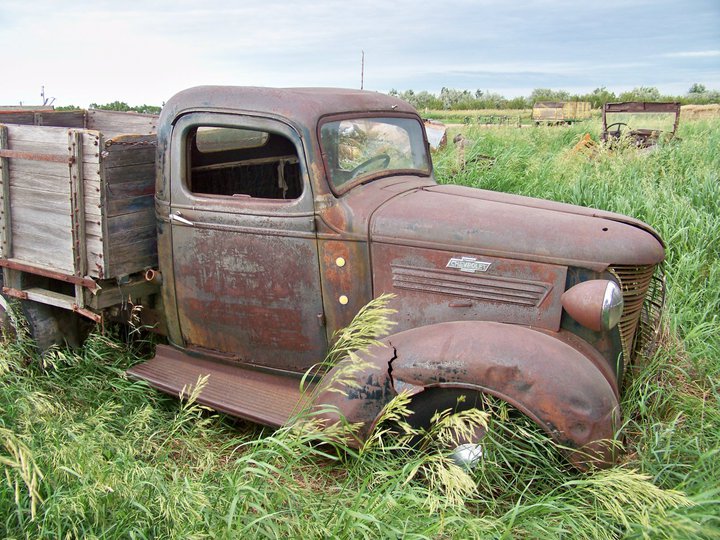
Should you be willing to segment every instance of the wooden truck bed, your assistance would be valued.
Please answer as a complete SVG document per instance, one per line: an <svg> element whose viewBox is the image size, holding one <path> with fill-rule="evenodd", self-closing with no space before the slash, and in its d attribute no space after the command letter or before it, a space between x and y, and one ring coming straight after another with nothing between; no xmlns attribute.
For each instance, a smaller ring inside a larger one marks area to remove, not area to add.
<svg viewBox="0 0 720 540"><path fill-rule="evenodd" d="M41 275L76 285L75 301L61 301L58 295L45 290L47 298L34 298L39 301L71 309L90 307L101 309L96 293L110 280L126 284L129 276L157 266L156 222L154 209L156 130L157 116L97 111L48 112L0 111L0 265L13 271ZM6 293L28 299L19 278L9 285L7 271L5 281Z"/></svg>
<svg viewBox="0 0 720 540"><path fill-rule="evenodd" d="M0 114L0 155L2 170L2 200L0 257L62 273L101 279L122 277L157 265L156 228L154 213L154 165L156 141L152 116L90 111L85 114L77 113L44 113ZM11 121L28 121L32 120L65 124L61 126L19 125Z"/></svg>

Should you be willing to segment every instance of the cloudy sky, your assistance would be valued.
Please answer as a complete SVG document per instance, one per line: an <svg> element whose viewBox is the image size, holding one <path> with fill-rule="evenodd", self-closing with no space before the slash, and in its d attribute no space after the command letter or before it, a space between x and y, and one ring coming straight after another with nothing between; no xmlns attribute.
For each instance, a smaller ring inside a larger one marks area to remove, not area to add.
<svg viewBox="0 0 720 540"><path fill-rule="evenodd" d="M593 1L563 0L475 0L435 1L269 0L250 2L224 0L64 1L38 0L2 0L0 7L0 66L0 104L40 105L40 88L44 84L47 96L56 97L55 105L102 103L118 100L134 104L160 104L180 89L200 84L360 87L361 50L365 50L365 89L386 91L392 88L439 91L441 87L488 90L509 96L526 95L537 86L586 92L602 85L619 92L637 86L657 86L665 93L682 94L695 82L720 90L720 0L615 0Z"/></svg>

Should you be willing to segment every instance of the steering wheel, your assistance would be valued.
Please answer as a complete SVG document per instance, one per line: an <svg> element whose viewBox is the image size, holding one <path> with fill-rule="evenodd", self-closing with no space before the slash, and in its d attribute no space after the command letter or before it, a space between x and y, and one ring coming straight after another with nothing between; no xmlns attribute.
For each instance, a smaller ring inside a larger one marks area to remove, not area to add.
<svg viewBox="0 0 720 540"><path fill-rule="evenodd" d="M354 178L362 173L387 167L390 161L390 156L384 153L372 157L360 164L350 171L350 178ZM374 167L373 165L379 162L383 163L378 167Z"/></svg>
<svg viewBox="0 0 720 540"><path fill-rule="evenodd" d="M607 126L605 130L608 135L619 138L621 134L621 128L623 127L627 128L628 127L627 123L621 122L616 122ZM610 129L614 127L618 128L614 130Z"/></svg>

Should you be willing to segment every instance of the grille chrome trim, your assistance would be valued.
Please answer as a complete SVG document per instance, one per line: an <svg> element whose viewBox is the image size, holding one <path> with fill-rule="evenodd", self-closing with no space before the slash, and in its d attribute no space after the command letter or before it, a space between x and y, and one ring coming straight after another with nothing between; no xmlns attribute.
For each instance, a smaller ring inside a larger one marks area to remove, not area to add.
<svg viewBox="0 0 720 540"><path fill-rule="evenodd" d="M424 291L451 296L491 302L514 304L531 307L536 307L542 304L552 288L552 284L543 282L488 275L460 274L443 270L413 268L399 265L392 265L392 282L394 287L400 289Z"/></svg>
<svg viewBox="0 0 720 540"><path fill-rule="evenodd" d="M622 291L625 305L618 327L620 333L623 352L623 358L626 365L638 356L649 357L654 353L660 329L660 320L663 309L665 296L665 281L661 266L649 265L644 266L628 265L614 265L607 270L618 280Z"/></svg>

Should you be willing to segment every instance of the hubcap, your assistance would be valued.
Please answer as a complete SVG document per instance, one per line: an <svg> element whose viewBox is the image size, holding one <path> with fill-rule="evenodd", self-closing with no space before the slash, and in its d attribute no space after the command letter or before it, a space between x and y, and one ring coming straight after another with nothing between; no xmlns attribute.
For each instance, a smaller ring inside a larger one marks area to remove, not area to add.
<svg viewBox="0 0 720 540"><path fill-rule="evenodd" d="M455 447L451 454L451 457L455 463L459 466L467 468L473 468L478 465L483 456L483 449L481 444L477 443L464 443Z"/></svg>

